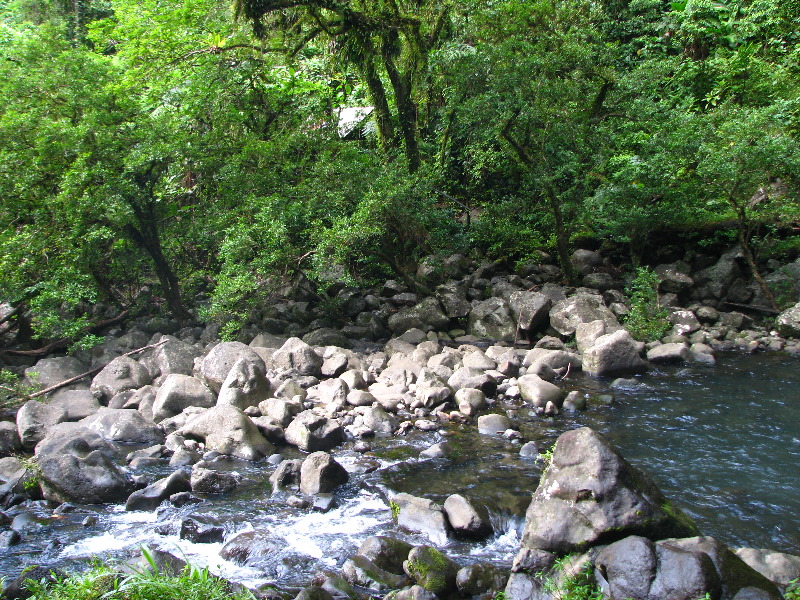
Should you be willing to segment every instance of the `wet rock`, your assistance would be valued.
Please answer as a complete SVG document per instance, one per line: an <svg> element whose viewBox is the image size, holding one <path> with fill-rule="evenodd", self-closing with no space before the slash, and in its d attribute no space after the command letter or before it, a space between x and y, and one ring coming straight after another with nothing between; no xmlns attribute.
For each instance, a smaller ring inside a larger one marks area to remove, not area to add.
<svg viewBox="0 0 800 600"><path fill-rule="evenodd" d="M386 536L372 536L363 541L356 554L362 555L369 559L380 568L394 574L403 574L403 563L407 558L413 546L407 542L394 538Z"/></svg>
<svg viewBox="0 0 800 600"><path fill-rule="evenodd" d="M125 507L127 511L150 511L154 510L165 500L169 499L172 495L182 492L187 492L191 490L190 477L186 471L181 470L177 470L167 477L159 480L143 489L135 491L128 497Z"/></svg>
<svg viewBox="0 0 800 600"><path fill-rule="evenodd" d="M508 429L512 428L512 423L510 419L503 415L493 413L493 414L482 415L478 417L478 430L480 434L489 435L496 435L501 434Z"/></svg>
<svg viewBox="0 0 800 600"><path fill-rule="evenodd" d="M242 356L234 363L222 385L217 400L218 405L229 405L244 411L248 407L256 406L270 396L270 382L266 375L266 369L262 359L254 360L246 356Z"/></svg>
<svg viewBox="0 0 800 600"><path fill-rule="evenodd" d="M536 375L524 375L518 379L517 383L522 398L536 407L544 407L548 402L552 402L557 406L561 406L565 394L566 393L557 386L542 379Z"/></svg>
<svg viewBox="0 0 800 600"><path fill-rule="evenodd" d="M500 297L492 297L484 301L475 303L469 315L467 330L469 334L482 338L513 341L517 329L508 303Z"/></svg>
<svg viewBox="0 0 800 600"><path fill-rule="evenodd" d="M681 537L697 533L697 528L691 520L667 501L659 489L648 476L629 464L605 438L588 428L584 427L563 434L558 438L549 467L545 470L526 514L526 524L522 542L522 547L544 550L564 554L582 550L592 545L632 535L642 535L655 540L673 535Z"/></svg>
<svg viewBox="0 0 800 600"><path fill-rule="evenodd" d="M331 492L340 485L346 484L350 477L347 472L329 453L321 451L311 453L303 462L300 471L300 492L310 495Z"/></svg>
<svg viewBox="0 0 800 600"><path fill-rule="evenodd" d="M427 590L418 584L398 590L394 590L385 596L385 600L436 600L438 597L433 593Z"/></svg>
<svg viewBox="0 0 800 600"><path fill-rule="evenodd" d="M274 453L274 447L263 437L254 423L241 411L231 406L222 405L213 407L191 419L175 433L186 437L204 440L207 450L215 450L221 454L232 456L246 460L255 461Z"/></svg>
<svg viewBox="0 0 800 600"><path fill-rule="evenodd" d="M404 492L391 497L391 503L396 516L398 526L402 527L411 531L426 534L436 545L445 545L448 540L448 526L443 507L427 499L413 496Z"/></svg>
<svg viewBox="0 0 800 600"><path fill-rule="evenodd" d="M210 408L216 404L216 398L212 391L198 378L182 374L169 374L156 394L152 408L153 420L158 422L177 415L190 406L206 408Z"/></svg>
<svg viewBox="0 0 800 600"><path fill-rule="evenodd" d="M0 548L9 548L13 546L18 544L22 539L21 535L14 528L9 530L1 531L0 534Z"/></svg>
<svg viewBox="0 0 800 600"><path fill-rule="evenodd" d="M62 570L52 566L42 565L34 565L23 569L22 573L10 582L3 591L3 600L26 600L34 594L28 587L26 582L29 580L40 582L52 583L67 578L67 574Z"/></svg>
<svg viewBox="0 0 800 600"><path fill-rule="evenodd" d="M777 585L783 587L788 585L795 580L800 580L800 556L788 554L766 549L744 548L739 548L734 553L749 566Z"/></svg>
<svg viewBox="0 0 800 600"><path fill-rule="evenodd" d="M600 320L604 322L608 330L617 330L620 326L616 317L603 303L601 297L591 294L578 294L554 304L549 313L551 326L560 334L567 336L574 334L579 323L588 323L593 321Z"/></svg>
<svg viewBox="0 0 800 600"><path fill-rule="evenodd" d="M273 492L275 492L282 488L289 486L294 486L294 489L299 489L301 467L304 461L298 459L288 459L282 461L276 468L269 479Z"/></svg>
<svg viewBox="0 0 800 600"><path fill-rule="evenodd" d="M658 345L652 348L647 351L647 360L652 363L657 364L682 363L691 359L691 353L688 344L684 343L668 343Z"/></svg>
<svg viewBox="0 0 800 600"><path fill-rule="evenodd" d="M268 530L261 530L247 531L236 535L224 544L219 554L222 558L243 566L251 566L257 563L262 559L274 556L286 547L286 540L273 534Z"/></svg>
<svg viewBox="0 0 800 600"><path fill-rule="evenodd" d="M113 451L110 445L94 432L84 429L75 429L61 434L57 433L44 439L37 447L36 455L40 473L40 484L45 499L57 502L72 502L82 504L98 504L125 501L134 490L135 484L125 473L118 468L112 459Z"/></svg>
<svg viewBox="0 0 800 600"><path fill-rule="evenodd" d="M522 445L519 451L520 457L525 458L536 458L539 453L539 448L536 442L530 441Z"/></svg>
<svg viewBox="0 0 800 600"><path fill-rule="evenodd" d="M130 357L120 356L111 361L101 372L96 375L92 381L90 388L95 397L108 400L121 392L128 390L135 390L148 384L152 381L152 377L145 367Z"/></svg>
<svg viewBox="0 0 800 600"><path fill-rule="evenodd" d="M429 546L416 546L410 552L408 558L404 563L404 571L423 588L439 596L444 597L449 593L456 590L456 576L459 569L458 565L438 550Z"/></svg>
<svg viewBox="0 0 800 600"><path fill-rule="evenodd" d="M17 411L17 430L20 442L25 449L31 449L44 438L48 427L67 420L67 410L62 406L53 406L34 400L29 400Z"/></svg>
<svg viewBox="0 0 800 600"><path fill-rule="evenodd" d="M478 411L485 409L487 406L486 396L481 390L472 388L462 388L455 393L455 398L459 411L468 416L476 415Z"/></svg>
<svg viewBox="0 0 800 600"><path fill-rule="evenodd" d="M294 600L333 600L333 596L326 590L318 586L313 586L313 585L302 589L297 595Z"/></svg>
<svg viewBox="0 0 800 600"><path fill-rule="evenodd" d="M378 591L401 588L408 581L405 575L400 575L392 573L380 567L367 557L359 554L356 554L345 561L342 567L342 575L347 582L353 585L359 586Z"/></svg>
<svg viewBox="0 0 800 600"><path fill-rule="evenodd" d="M509 575L497 567L487 563L475 563L459 569L456 576L456 584L459 592L462 596L469 597L479 596L483 594L489 594L494 596L505 588Z"/></svg>
<svg viewBox="0 0 800 600"><path fill-rule="evenodd" d="M639 345L626 330L619 330L602 336L595 341L594 345L583 354L583 370L588 373L597 376L644 372L648 368L646 363L639 355Z"/></svg>
<svg viewBox="0 0 800 600"><path fill-rule="evenodd" d="M204 523L192 518L186 518L181 523L179 534L180 539L184 539L193 543L219 543L223 541L224 537L224 527Z"/></svg>
<svg viewBox="0 0 800 600"><path fill-rule="evenodd" d="M445 501L443 507L450 525L456 533L469 537L481 539L491 535L492 531L492 527L489 521L488 514L485 509L479 509L469 500L463 496L458 494L452 494Z"/></svg>
<svg viewBox="0 0 800 600"><path fill-rule="evenodd" d="M78 422L82 426L97 433L104 439L113 442L131 444L162 444L165 439L165 433L158 425L146 419L139 411L132 409L114 409L102 406L97 413Z"/></svg>
<svg viewBox="0 0 800 600"><path fill-rule="evenodd" d="M390 414L381 405L368 407L363 410L362 416L363 424L375 433L390 434L394 432L398 426L397 418Z"/></svg>
<svg viewBox="0 0 800 600"><path fill-rule="evenodd" d="M223 494L232 491L238 487L239 482L237 477L231 473L223 472L195 465L192 470L190 480L191 491L196 493L213 494Z"/></svg>
<svg viewBox="0 0 800 600"><path fill-rule="evenodd" d="M332 449L344 441L344 430L338 422L307 410L297 415L285 430L285 436L286 442L295 446L306 452L325 451Z"/></svg>

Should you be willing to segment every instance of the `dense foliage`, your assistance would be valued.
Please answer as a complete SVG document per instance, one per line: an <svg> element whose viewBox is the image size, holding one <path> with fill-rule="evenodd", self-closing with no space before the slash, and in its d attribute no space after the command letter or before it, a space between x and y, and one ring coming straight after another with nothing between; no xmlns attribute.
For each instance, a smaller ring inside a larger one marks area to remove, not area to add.
<svg viewBox="0 0 800 600"><path fill-rule="evenodd" d="M335 281L370 281L389 276L410 282L424 255L475 250L496 259L522 260L544 249L555 254L568 279L574 278L568 259L577 235L609 239L627 247L632 265L640 265L655 231L685 231L726 223L756 277L776 231L797 226L800 159L800 1L504 0L489 3L472 0L237 0L234 6L214 0L78 0L73 3L6 0L0 12L0 301L31 310L33 331L46 338L85 335L91 324L145 301L163 301L164 311L183 321L193 312L235 323L272 291L302 272L321 289ZM356 107L371 107L367 122L346 127L341 119ZM115 309L102 315L90 307L99 300Z"/></svg>

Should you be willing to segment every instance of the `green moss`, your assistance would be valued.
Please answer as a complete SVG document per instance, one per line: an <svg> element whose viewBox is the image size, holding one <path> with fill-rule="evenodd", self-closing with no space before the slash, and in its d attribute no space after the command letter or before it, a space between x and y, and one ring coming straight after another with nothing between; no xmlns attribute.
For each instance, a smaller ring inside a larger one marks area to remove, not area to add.
<svg viewBox="0 0 800 600"><path fill-rule="evenodd" d="M438 593L448 590L449 584L447 575L451 568L450 562L442 553L435 549L430 547L421 547L413 559L410 557L406 564L409 573L423 588L434 593Z"/></svg>
<svg viewBox="0 0 800 600"><path fill-rule="evenodd" d="M391 511L393 520L396 522L398 519L400 511L400 506L396 502L389 500L389 504Z"/></svg>
<svg viewBox="0 0 800 600"><path fill-rule="evenodd" d="M665 501L661 506L661 508L668 516L693 535L699 535L699 529L692 519L682 511L676 507L669 501Z"/></svg>

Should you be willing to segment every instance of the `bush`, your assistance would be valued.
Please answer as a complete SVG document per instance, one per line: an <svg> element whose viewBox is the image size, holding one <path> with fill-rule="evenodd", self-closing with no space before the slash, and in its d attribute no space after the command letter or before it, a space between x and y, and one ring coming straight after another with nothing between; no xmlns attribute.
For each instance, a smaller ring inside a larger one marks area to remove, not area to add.
<svg viewBox="0 0 800 600"><path fill-rule="evenodd" d="M641 267L636 270L636 275L627 290L631 303L630 313L626 317L624 324L634 338L641 341L651 341L659 339L669 330L670 324L667 318L668 314L666 310L660 306L658 295L658 288L660 281L659 276L651 270L645 267Z"/></svg>

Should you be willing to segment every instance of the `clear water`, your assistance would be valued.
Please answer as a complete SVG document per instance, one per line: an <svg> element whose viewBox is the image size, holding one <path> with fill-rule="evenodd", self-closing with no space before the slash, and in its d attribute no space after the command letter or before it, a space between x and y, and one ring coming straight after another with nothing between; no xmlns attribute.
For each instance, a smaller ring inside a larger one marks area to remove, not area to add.
<svg viewBox="0 0 800 600"><path fill-rule="evenodd" d="M537 462L519 457L519 445L498 437L479 436L474 425L450 425L440 432L410 434L407 438L376 438L372 455L358 456L346 446L335 454L351 474L351 482L336 492L338 506L328 514L288 507L285 494L271 495L267 480L271 467L231 460L224 467L239 472L244 482L234 494L200 504L151 512L126 513L121 507L77 507L76 511L57 516L42 502L7 511L21 528L23 543L0 552L0 573L14 575L30 563L73 565L97 557L125 558L134 555L142 544L170 551L222 575L251 586L274 584L288 588L304 585L318 568L338 568L368 535L391 534L415 543L426 543L426 538L395 530L387 500L390 493L404 491L442 502L450 493L462 493L488 508L497 534L483 543L452 540L446 552L461 562L490 561L507 566L518 547L525 511L541 474ZM631 462L651 474L667 495L696 520L702 531L732 546L762 547L800 554L800 479L800 362L780 355L764 355L723 357L716 368L664 368L641 376L635 389L617 393L612 407L595 402L596 394L608 392L608 382L573 374L566 386L581 389L590 395L590 410L574 416L563 415L553 419L536 417L526 407L507 405L525 437L545 448L565 429L587 425L605 434ZM192 544L178 538L178 524L189 515L224 527L226 540L243 531L264 530L279 539L280 550L243 567L220 558L221 544ZM446 439L455 451L449 460L418 460L419 450ZM96 525L80 525L87 514L97 516ZM151 473L154 479L170 470L166 466Z"/></svg>

